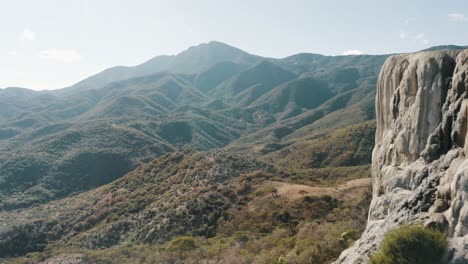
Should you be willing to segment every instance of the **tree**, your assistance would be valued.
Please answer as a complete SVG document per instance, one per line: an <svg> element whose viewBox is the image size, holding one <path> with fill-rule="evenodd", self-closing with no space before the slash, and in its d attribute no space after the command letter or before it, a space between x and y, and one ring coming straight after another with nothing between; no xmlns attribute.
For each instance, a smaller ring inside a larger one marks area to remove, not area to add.
<svg viewBox="0 0 468 264"><path fill-rule="evenodd" d="M168 247L168 249L171 253L171 263L173 262L172 259L172 253L174 252L178 252L180 260L181 259L185 259L187 253L196 249L196 244L195 240L191 237L179 237L169 242Z"/></svg>

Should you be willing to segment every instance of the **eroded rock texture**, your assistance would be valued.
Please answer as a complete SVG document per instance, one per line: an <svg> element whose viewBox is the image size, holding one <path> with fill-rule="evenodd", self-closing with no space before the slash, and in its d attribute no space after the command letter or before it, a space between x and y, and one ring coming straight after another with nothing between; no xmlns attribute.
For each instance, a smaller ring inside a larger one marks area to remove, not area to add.
<svg viewBox="0 0 468 264"><path fill-rule="evenodd" d="M373 153L373 198L370 209L368 226L362 237L349 249L344 251L336 263L367 263L370 255L378 248L387 231L402 224L416 223L439 226L446 232L449 238L450 247L446 255L446 263L468 263L468 137L467 133L468 113L468 50L462 51L443 51L398 55L389 57L383 66L379 77L376 100L377 122L376 143Z"/></svg>

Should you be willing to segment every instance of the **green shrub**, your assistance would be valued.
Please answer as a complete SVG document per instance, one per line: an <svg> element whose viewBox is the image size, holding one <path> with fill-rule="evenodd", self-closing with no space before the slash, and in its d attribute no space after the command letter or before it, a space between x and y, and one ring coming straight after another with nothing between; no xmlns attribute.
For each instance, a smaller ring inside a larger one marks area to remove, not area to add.
<svg viewBox="0 0 468 264"><path fill-rule="evenodd" d="M441 259L447 244L446 238L444 234L437 230L415 225L410 226L402 226L399 228L388 233L382 243L379 251L375 255L371 257L371 264L434 264L441 263Z"/></svg>
<svg viewBox="0 0 468 264"><path fill-rule="evenodd" d="M191 237L179 237L169 242L168 247L169 251L188 252L196 249L196 244L195 240Z"/></svg>

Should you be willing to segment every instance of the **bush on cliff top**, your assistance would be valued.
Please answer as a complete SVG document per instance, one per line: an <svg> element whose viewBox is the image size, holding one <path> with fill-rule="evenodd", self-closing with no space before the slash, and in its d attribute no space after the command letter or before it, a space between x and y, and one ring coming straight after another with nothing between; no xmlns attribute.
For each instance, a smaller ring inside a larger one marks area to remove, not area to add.
<svg viewBox="0 0 468 264"><path fill-rule="evenodd" d="M442 256L447 245L445 234L437 230L415 225L410 226L403 226L388 233L382 243L379 251L371 257L370 264L436 264L441 263Z"/></svg>

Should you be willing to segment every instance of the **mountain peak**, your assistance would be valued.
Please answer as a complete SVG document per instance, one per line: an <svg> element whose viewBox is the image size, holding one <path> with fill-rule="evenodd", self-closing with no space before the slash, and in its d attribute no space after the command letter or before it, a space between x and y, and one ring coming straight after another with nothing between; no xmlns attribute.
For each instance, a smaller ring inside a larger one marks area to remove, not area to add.
<svg viewBox="0 0 468 264"><path fill-rule="evenodd" d="M198 74L221 62L230 62L248 67L252 65L258 61L260 57L248 53L242 50L218 41L211 41L207 43L203 43L189 48L176 55L170 56L158 56L142 64L132 67L116 67L105 70L78 83L71 88L84 90L100 88L112 82L125 80L166 71L178 74Z"/></svg>
<svg viewBox="0 0 468 264"><path fill-rule="evenodd" d="M219 41L213 40L209 42L208 41L207 45L216 46L214 45L223 46L234 47L225 43Z"/></svg>
<svg viewBox="0 0 468 264"><path fill-rule="evenodd" d="M191 48L208 47L222 47L235 49L239 50L239 49L233 46L219 41L214 40L207 42L198 44L198 45L191 46Z"/></svg>
<svg viewBox="0 0 468 264"><path fill-rule="evenodd" d="M199 53L204 55L208 55L213 54L217 56L221 56L222 55L227 56L235 54L238 55L247 55L248 53L240 49L222 42L216 41L211 41L207 43L202 43L191 47L184 51L178 54L177 56L182 56L188 53Z"/></svg>

